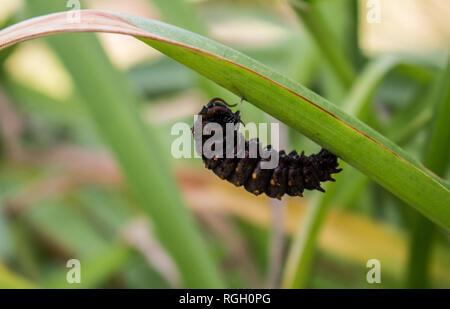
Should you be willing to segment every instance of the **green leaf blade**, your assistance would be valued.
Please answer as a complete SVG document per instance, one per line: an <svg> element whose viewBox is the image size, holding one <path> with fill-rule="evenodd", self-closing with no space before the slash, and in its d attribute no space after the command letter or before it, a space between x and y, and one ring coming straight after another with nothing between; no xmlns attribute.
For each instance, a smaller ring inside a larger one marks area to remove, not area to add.
<svg viewBox="0 0 450 309"><path fill-rule="evenodd" d="M93 19L98 23L83 27L76 25L67 25L64 20L54 21L59 15L53 16L53 29L40 29L41 33L33 34L25 33L25 38L54 33L64 31L100 31L120 33L136 36L151 46L241 97L295 129L329 150L376 181L385 188L415 208L447 231L450 231L450 193L446 182L430 172L419 162L389 140L354 117L350 116L331 103L304 87L235 50L198 35L164 23L128 15L97 11L83 11L82 18ZM0 41L0 47L8 44ZM16 37L12 42L19 42ZM59 18L64 18L64 12Z"/></svg>

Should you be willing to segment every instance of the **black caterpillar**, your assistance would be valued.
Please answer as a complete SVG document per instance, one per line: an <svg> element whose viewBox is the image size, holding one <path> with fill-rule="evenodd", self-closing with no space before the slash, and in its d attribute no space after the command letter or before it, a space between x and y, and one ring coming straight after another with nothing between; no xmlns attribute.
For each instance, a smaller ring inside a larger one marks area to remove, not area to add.
<svg viewBox="0 0 450 309"><path fill-rule="evenodd" d="M260 154L261 144L257 138L245 142L245 154L239 158L236 154L238 150L236 146L237 137L239 133L235 128L234 133L234 158L225 158L225 146L222 157L207 158L199 151L200 141L195 140L197 151L201 155L206 168L213 170L220 178L225 179L237 186L244 186L247 191L256 195L263 193L272 198L280 199L285 194L292 196L302 196L304 189L326 191L320 186L320 182L328 181L335 181L330 175L339 172L343 169L337 169L338 164L336 156L324 149L318 153L310 156L298 155L295 150L287 155L283 150L279 152L279 165L273 169L262 169L261 164L264 160L268 162L269 158L262 158ZM218 123L226 133L226 123L234 123L238 129L241 120L239 111L233 113L226 102L219 98L213 98L198 114L201 118L202 140L201 144L202 148L206 140L215 134L203 135L203 127L209 123ZM253 142L257 144L258 154L256 158L249 158L249 145ZM191 132L195 133L194 128L200 128L199 117ZM226 146L226 137L224 136L222 143ZM269 145L264 149L270 149Z"/></svg>

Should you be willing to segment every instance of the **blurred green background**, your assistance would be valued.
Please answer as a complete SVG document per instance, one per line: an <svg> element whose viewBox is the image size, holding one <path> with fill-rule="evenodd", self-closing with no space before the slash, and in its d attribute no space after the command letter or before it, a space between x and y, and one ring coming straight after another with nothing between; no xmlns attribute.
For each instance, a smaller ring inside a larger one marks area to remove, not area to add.
<svg viewBox="0 0 450 309"><path fill-rule="evenodd" d="M280 202L254 196L219 179L204 169L200 159L175 159L170 156L172 124L182 121L192 125L193 117L210 98L218 96L237 104L239 98L133 38L109 34L69 34L26 42L0 52L0 288L147 288L202 287L256 288L271 287L344 288L450 288L450 236L424 219L411 208L348 165L336 183L328 187L327 199L308 191L303 199L286 197ZM445 0L421 0L381 1L381 23L369 23L367 1L341 0L280 1L270 0L175 0L91 0L81 2L81 8L109 10L161 20L209 37L244 53L306 86L336 104L344 101L356 86L364 92L368 101L357 116L420 159L425 158L425 149L440 92L449 92L445 72L450 44L450 3ZM1 0L0 24L2 28L30 17L67 10L67 1L52 0L37 1ZM280 139L287 150L296 149L310 154L321 148L287 127L282 127ZM244 122L271 122L275 120L248 103L244 103L242 113ZM81 284L68 284L66 262L74 258L81 261ZM381 284L369 284L366 279L369 259L378 259L381 264ZM127 116L135 120L137 130L145 132L135 140L126 140ZM161 186L179 207L164 209L166 200L158 191ZM286 284L289 264L296 266L297 281ZM142 141L150 156L142 159L137 155ZM441 176L449 180L449 161L447 157ZM295 260L295 244L302 248L299 260ZM112 114L125 114L123 123ZM402 61L391 61L393 55Z"/></svg>

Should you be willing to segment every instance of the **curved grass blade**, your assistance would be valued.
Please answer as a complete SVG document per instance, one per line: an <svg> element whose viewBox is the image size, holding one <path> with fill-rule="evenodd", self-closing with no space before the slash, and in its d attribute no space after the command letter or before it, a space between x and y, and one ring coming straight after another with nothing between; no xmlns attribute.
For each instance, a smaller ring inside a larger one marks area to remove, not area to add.
<svg viewBox="0 0 450 309"><path fill-rule="evenodd" d="M354 117L350 116L328 101L306 88L237 51L201 36L161 22L134 16L102 11L86 10L81 13L81 23L67 23L66 13L58 13L29 20L0 31L0 48L4 48L18 42L41 36L65 32L107 32L133 35L170 57L187 66L260 108L334 153L370 177L391 192L415 208L431 220L446 230L450 231L450 185L428 170L418 161L388 139Z"/></svg>

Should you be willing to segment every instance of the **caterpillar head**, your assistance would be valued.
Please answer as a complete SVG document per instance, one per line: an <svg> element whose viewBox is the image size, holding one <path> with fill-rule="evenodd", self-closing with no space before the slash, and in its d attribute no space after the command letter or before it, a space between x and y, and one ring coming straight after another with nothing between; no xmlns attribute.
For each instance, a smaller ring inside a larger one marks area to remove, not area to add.
<svg viewBox="0 0 450 309"><path fill-rule="evenodd" d="M209 101L207 105L203 107L199 114L201 115L204 121L215 122L221 125L225 125L227 123L231 123L236 124L242 122L240 116L240 110L233 113L229 107L232 107L236 105L230 105L222 99L218 98L214 98Z"/></svg>

